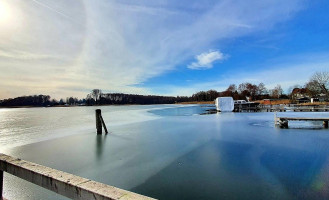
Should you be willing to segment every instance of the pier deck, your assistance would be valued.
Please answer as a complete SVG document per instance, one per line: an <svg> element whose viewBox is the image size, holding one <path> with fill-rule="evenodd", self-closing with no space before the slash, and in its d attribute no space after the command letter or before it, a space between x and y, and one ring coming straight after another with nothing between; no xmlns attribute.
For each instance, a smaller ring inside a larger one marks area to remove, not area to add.
<svg viewBox="0 0 329 200"><path fill-rule="evenodd" d="M288 128L288 121L323 121L323 124L324 128L328 128L328 124L329 118L314 118L298 117L276 117L275 123L280 125L281 128Z"/></svg>

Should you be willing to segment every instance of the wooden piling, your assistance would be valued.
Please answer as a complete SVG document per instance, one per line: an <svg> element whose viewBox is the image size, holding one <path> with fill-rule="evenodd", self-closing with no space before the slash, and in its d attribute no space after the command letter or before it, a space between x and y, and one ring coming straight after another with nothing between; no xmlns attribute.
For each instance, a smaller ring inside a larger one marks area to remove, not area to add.
<svg viewBox="0 0 329 200"><path fill-rule="evenodd" d="M95 111L96 123L97 134L102 134L102 127L101 116L100 118L101 114L101 110L100 109L96 109Z"/></svg>
<svg viewBox="0 0 329 200"><path fill-rule="evenodd" d="M323 121L323 124L324 128L328 128L328 121Z"/></svg>
<svg viewBox="0 0 329 200"><path fill-rule="evenodd" d="M3 178L4 174L2 170L0 170L0 200L3 198Z"/></svg>
<svg viewBox="0 0 329 200"><path fill-rule="evenodd" d="M108 131L105 123L102 117L102 115L99 116L103 126L106 134L108 134Z"/></svg>
<svg viewBox="0 0 329 200"><path fill-rule="evenodd" d="M105 123L103 119L101 114L101 110L100 109L96 109L95 113L96 119L96 124L97 134L102 134L102 127L103 125L106 134L108 134L108 131Z"/></svg>
<svg viewBox="0 0 329 200"><path fill-rule="evenodd" d="M280 119L279 123L281 128L288 128L288 120Z"/></svg>

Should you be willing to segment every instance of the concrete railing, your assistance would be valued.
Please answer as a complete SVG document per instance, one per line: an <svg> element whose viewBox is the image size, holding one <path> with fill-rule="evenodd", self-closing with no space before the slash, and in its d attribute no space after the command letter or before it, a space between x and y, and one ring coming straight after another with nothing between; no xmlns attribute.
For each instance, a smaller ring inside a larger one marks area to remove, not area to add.
<svg viewBox="0 0 329 200"><path fill-rule="evenodd" d="M139 200L151 200L151 198L104 184L87 179L64 172L16 158L0 153L0 200L3 192L3 172L8 173L47 189L69 198L74 199L81 199L88 200L92 199L99 200L130 200L134 199Z"/></svg>

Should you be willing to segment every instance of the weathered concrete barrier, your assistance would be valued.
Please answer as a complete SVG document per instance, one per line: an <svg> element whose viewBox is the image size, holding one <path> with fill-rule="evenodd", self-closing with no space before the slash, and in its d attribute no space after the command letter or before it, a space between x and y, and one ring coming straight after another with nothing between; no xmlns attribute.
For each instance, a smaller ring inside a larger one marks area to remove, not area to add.
<svg viewBox="0 0 329 200"><path fill-rule="evenodd" d="M151 198L121 189L94 181L57 170L13 157L0 153L0 192L0 199L1 199L3 188L2 179L3 181L3 172L6 172L42 187L72 199L78 199L89 200L93 199L98 200L151 200Z"/></svg>

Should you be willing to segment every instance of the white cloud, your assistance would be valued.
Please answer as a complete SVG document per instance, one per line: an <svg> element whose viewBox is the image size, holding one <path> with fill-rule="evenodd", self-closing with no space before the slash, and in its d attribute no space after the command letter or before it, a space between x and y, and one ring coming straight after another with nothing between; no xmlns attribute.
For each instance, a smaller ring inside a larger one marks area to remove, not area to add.
<svg viewBox="0 0 329 200"><path fill-rule="evenodd" d="M319 54L306 54L298 56L285 57L280 63L270 65L266 64L261 69L263 70L253 71L249 71L247 70L238 72L233 70L220 75L216 80L209 80L208 78L192 82L185 86L167 85L160 88L152 88L153 91L165 95L191 95L196 92L204 90L214 89L218 91L224 91L231 84L235 84L237 85L241 83L250 82L254 84L258 84L262 82L266 85L267 89L273 89L279 83L286 92L291 86L298 85L304 85L316 71L327 71L329 64L328 53L321 53Z"/></svg>
<svg viewBox="0 0 329 200"><path fill-rule="evenodd" d="M200 54L195 57L196 61L187 66L190 69L198 70L203 69L209 69L213 67L213 63L216 61L222 60L226 58L225 57L224 54L219 51L209 50L210 51L206 52Z"/></svg>

